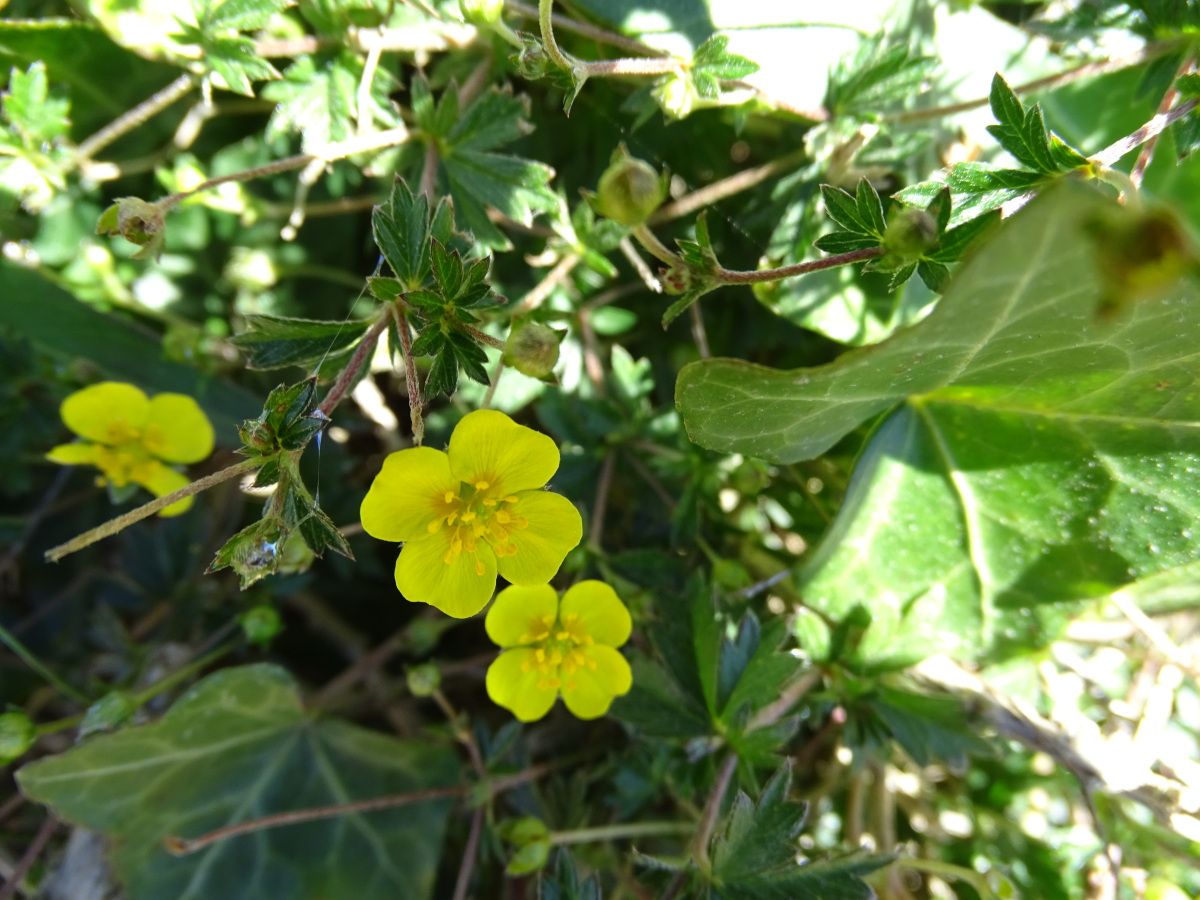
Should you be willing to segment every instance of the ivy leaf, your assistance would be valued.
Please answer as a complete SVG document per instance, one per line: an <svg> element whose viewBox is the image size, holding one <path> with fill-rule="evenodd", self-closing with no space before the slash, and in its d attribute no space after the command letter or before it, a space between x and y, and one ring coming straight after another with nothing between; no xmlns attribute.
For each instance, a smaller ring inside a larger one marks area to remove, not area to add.
<svg viewBox="0 0 1200 900"><path fill-rule="evenodd" d="M180 900L272 898L290 900L319 896L386 900L422 900L432 891L449 804L443 800L268 829L222 840L189 855L171 855L165 843L271 814L450 785L455 775L452 757L428 743L400 741L329 717L312 718L304 709L291 676L271 664L224 669L195 684L159 721L96 737L62 754L26 766L16 775L23 792L71 822L108 836L117 873L134 900L169 897Z"/></svg>
<svg viewBox="0 0 1200 900"><path fill-rule="evenodd" d="M726 35L714 34L694 52L690 74L698 94L702 97L713 99L718 98L720 91L720 81L741 79L758 71L758 64L742 56L727 51L729 39Z"/></svg>
<svg viewBox="0 0 1200 900"><path fill-rule="evenodd" d="M722 897L731 900L873 900L874 892L861 878L893 861L891 856L880 854L854 854L838 858L798 863L795 841L804 825L807 806L788 799L791 782L790 765L785 765L766 783L757 804L743 792L739 792L730 811L725 832L713 842L713 879Z"/></svg>
<svg viewBox="0 0 1200 900"><path fill-rule="evenodd" d="M294 365L309 367L324 357L347 349L355 344L370 326L370 322L350 320L343 322L324 321L248 314L245 318L248 331L233 336L232 343L242 349L246 355L248 367L255 369L271 369Z"/></svg>
<svg viewBox="0 0 1200 900"><path fill-rule="evenodd" d="M413 112L417 125L438 147L438 177L440 187L452 197L456 213L465 227L486 247L502 250L511 249L511 243L488 219L486 208L493 207L520 224L529 225L535 213L554 210L558 201L548 184L555 172L547 165L494 151L529 132L527 103L498 88L483 92L458 116L457 88L451 85L437 105L430 99L420 102L419 92L424 88L413 88Z"/></svg>
<svg viewBox="0 0 1200 900"><path fill-rule="evenodd" d="M836 622L861 609L872 623L855 653L858 664L874 667L902 666L940 651L983 660L1046 643L1060 633L1077 601L1115 590L1126 583L1200 558L1189 485L1200 460L1200 395L1195 388L1192 337L1200 327L1200 299L1193 281L1173 279L1161 262L1183 251L1177 272L1192 264L1186 237L1160 216L1124 209L1090 186L1068 181L1046 192L1002 227L963 265L932 315L889 340L810 370L778 372L727 359L685 366L677 382L677 399L689 436L705 447L790 462L820 455L850 431L899 405L870 435L841 514L801 573L806 604ZM1124 235L1117 244L1102 239L1106 232Z"/></svg>

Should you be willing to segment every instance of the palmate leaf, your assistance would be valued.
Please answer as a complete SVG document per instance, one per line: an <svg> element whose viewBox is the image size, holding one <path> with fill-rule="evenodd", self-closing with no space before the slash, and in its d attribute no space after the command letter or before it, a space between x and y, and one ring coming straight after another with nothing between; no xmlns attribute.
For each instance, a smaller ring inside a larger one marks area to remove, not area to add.
<svg viewBox="0 0 1200 900"><path fill-rule="evenodd" d="M873 621L856 653L863 665L900 666L940 651L985 658L1054 638L1073 602L1200 557L1192 479L1200 466L1200 392L1196 388L1194 336L1200 328L1200 295L1188 279L1134 299L1115 298L1095 240L1099 221L1118 221L1136 236L1140 217L1082 184L1067 183L1047 192L1005 225L966 263L931 316L882 344L846 354L828 366L783 373L732 360L712 360L684 367L676 387L689 436L706 447L788 462L817 456L863 422L900 405L873 434L859 462L843 511L802 574L806 604L840 622L861 606ZM1143 247L1150 272L1158 249L1152 239Z"/></svg>
<svg viewBox="0 0 1200 900"><path fill-rule="evenodd" d="M438 142L439 182L452 198L459 221L483 245L492 249L508 249L512 245L488 218L486 208L493 207L515 221L528 225L536 212L553 210L559 202L548 185L554 174L550 166L494 151L528 132L526 103L507 92L494 89L483 93L458 115L457 99L450 105L452 85L439 103L434 103L426 87L413 87L413 110L419 126Z"/></svg>
<svg viewBox="0 0 1200 900"><path fill-rule="evenodd" d="M448 806L443 800L262 830L220 841L189 855L173 856L163 843L169 838L191 838L220 827L276 813L449 785L455 775L453 756L427 743L403 742L330 718L314 719L305 712L290 675L274 665L254 665L220 671L195 685L157 722L94 738L63 754L28 765L17 775L22 791L71 822L101 832L112 840L112 860L132 900L248 900L265 897L288 900L316 897L354 897L363 900L419 900L432 888Z"/></svg>
<svg viewBox="0 0 1200 900"><path fill-rule="evenodd" d="M758 64L744 57L728 51L729 38L725 35L715 34L698 47L693 57L690 73L698 94L702 97L716 98L720 91L720 81L741 79L758 71Z"/></svg>
<svg viewBox="0 0 1200 900"><path fill-rule="evenodd" d="M891 862L892 857L879 854L858 854L837 858L799 863L794 842L804 824L807 806L788 799L791 780L790 766L784 766L767 782L757 803L741 792L735 798L725 831L713 844L713 878L717 896L731 900L872 900L874 893L861 877Z"/></svg>

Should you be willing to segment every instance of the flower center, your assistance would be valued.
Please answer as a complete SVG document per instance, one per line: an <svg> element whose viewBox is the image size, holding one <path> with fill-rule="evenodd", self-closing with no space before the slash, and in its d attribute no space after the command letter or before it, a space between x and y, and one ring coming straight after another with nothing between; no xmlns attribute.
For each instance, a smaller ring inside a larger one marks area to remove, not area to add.
<svg viewBox="0 0 1200 900"><path fill-rule="evenodd" d="M516 495L505 495L500 484L491 479L480 479L472 483L462 482L458 490L448 490L433 501L438 516L429 526L429 533L443 532L447 535L449 548L443 558L446 564L453 564L463 552L475 556L480 541L489 546L497 558L516 554L517 547L511 536L513 532L528 526L528 520L514 514L513 509L518 501ZM484 574L486 567L476 556L474 568L477 574Z"/></svg>
<svg viewBox="0 0 1200 900"><path fill-rule="evenodd" d="M595 669L598 664L585 653L584 649L595 643L576 613L569 613L558 618L546 615L532 619L528 631L520 637L520 644L531 646L532 652L522 665L522 670L526 672L536 671L539 675L536 686L542 690L573 689L577 686L573 676L578 669Z"/></svg>
<svg viewBox="0 0 1200 900"><path fill-rule="evenodd" d="M142 448L137 443L112 447L98 446L95 463L101 470L105 479L116 487L122 487L133 481L145 481L149 475L152 463Z"/></svg>

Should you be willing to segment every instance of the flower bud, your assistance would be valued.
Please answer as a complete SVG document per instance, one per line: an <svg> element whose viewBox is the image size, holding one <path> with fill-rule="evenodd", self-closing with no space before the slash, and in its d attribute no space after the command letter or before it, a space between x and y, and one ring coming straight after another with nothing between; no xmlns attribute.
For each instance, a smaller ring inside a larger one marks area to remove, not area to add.
<svg viewBox="0 0 1200 900"><path fill-rule="evenodd" d="M120 198L102 214L97 223L96 233L110 236L118 234L127 240L142 247L132 258L141 259L158 256L165 240L165 223L162 210L156 205L135 197Z"/></svg>
<svg viewBox="0 0 1200 900"><path fill-rule="evenodd" d="M938 240L937 224L932 215L925 210L909 207L904 207L893 213L885 233L883 243L889 254L893 254L906 261L914 261L937 246Z"/></svg>
<svg viewBox="0 0 1200 900"><path fill-rule="evenodd" d="M676 73L666 77L652 90L652 95L666 114L672 118L678 120L687 117L693 109L698 95L690 78L685 74Z"/></svg>
<svg viewBox="0 0 1200 900"><path fill-rule="evenodd" d="M251 643L265 646L279 634L282 629L282 623L279 613L273 606L263 603L255 606L241 613L237 619L247 640Z"/></svg>
<svg viewBox="0 0 1200 900"><path fill-rule="evenodd" d="M597 194L588 197L594 209L603 216L626 226L635 226L643 223L663 201L667 192L667 180L645 162L630 156L622 144L613 155L610 165L600 177Z"/></svg>
<svg viewBox="0 0 1200 900"><path fill-rule="evenodd" d="M428 697L440 688L440 672L436 665L430 664L422 664L409 668L406 674L406 682L409 689L414 696L421 697Z"/></svg>
<svg viewBox="0 0 1200 900"><path fill-rule="evenodd" d="M36 737L36 728L26 712L18 710L0 714L0 765L5 765L19 757L33 744Z"/></svg>
<svg viewBox="0 0 1200 900"><path fill-rule="evenodd" d="M511 55L510 60L515 66L521 77L530 80L535 80L545 77L547 73L552 67L552 62L543 44L537 39L519 32L518 36L523 44L519 53Z"/></svg>
<svg viewBox="0 0 1200 900"><path fill-rule="evenodd" d="M504 5L504 0L459 0L459 5L462 16L466 22L477 27L487 27L495 24L500 20Z"/></svg>
<svg viewBox="0 0 1200 900"><path fill-rule="evenodd" d="M507 339L503 356L505 364L530 377L544 379L550 375L559 358L559 346L563 335L543 323L535 322L514 323Z"/></svg>

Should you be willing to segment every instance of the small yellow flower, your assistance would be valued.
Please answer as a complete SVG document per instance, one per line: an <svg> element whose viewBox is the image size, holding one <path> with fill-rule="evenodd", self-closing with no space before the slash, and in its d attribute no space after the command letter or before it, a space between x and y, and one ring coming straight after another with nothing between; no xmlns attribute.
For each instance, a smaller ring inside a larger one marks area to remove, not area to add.
<svg viewBox="0 0 1200 900"><path fill-rule="evenodd" d="M541 489L559 467L559 452L551 438L514 422L497 411L479 410L466 415L453 431L447 452L419 446L389 454L362 504L360 514L364 530L377 539L405 543L394 568L397 587L409 601L429 603L452 617L466 618L481 610L495 591L497 573L516 585L545 584L556 574L566 555L582 538L582 521L576 508L564 497Z"/></svg>
<svg viewBox="0 0 1200 900"><path fill-rule="evenodd" d="M205 414L191 397L174 393L163 393L150 398L134 385L116 382L102 382L73 393L63 400L60 411L63 423L85 441L56 446L47 453L48 460L67 465L86 464L97 466L103 474L97 481L101 485L109 483L118 488L131 484L140 485L158 496L164 496L188 484L187 477L166 464L195 463L212 453L214 442L213 428ZM163 509L159 515L171 516L186 512L194 498L188 497Z"/></svg>
<svg viewBox="0 0 1200 900"><path fill-rule="evenodd" d="M540 719L550 710L560 692L569 711L583 720L604 716L615 697L628 693L632 682L630 666L616 649L630 637L631 621L628 611L609 584L589 579L568 589L560 602L551 586L511 587L499 593L484 622L489 637L505 650L487 671L486 688L492 700L526 722Z"/></svg>

